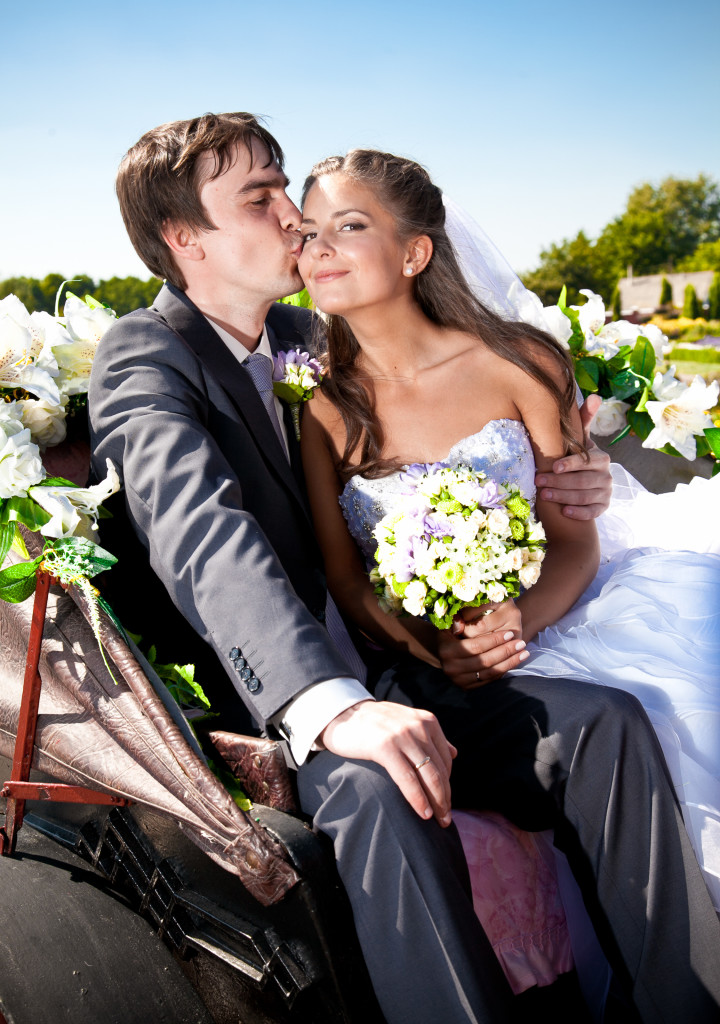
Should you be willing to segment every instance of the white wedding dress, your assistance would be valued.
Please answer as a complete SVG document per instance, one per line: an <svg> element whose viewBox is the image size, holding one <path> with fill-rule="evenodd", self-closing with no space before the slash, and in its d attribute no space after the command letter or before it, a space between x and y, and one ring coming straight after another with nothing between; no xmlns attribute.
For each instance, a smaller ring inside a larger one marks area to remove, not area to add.
<svg viewBox="0 0 720 1024"><path fill-rule="evenodd" d="M711 480L697 479L669 494L652 495L616 465L613 503L598 523L602 549L601 565L594 582L566 615L527 646L532 656L515 672L573 678L617 687L633 693L644 705L660 741L681 803L686 826L716 908L720 912L720 535L720 475ZM483 430L455 444L444 461L453 466L465 463L501 481L515 483L530 501L534 499L534 459L524 424L504 418L487 424ZM339 500L350 530L370 565L376 548L372 532L379 519L395 508L404 486L396 473L373 481L357 476L349 480Z"/></svg>

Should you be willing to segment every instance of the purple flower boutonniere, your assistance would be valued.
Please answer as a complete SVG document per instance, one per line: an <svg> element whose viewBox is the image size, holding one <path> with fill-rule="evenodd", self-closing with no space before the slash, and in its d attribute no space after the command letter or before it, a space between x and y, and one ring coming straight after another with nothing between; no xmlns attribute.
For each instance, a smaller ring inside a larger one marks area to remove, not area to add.
<svg viewBox="0 0 720 1024"><path fill-rule="evenodd" d="M279 352L273 359L273 392L282 400L289 404L295 429L296 438L300 440L300 404L312 398L315 390L320 384L323 376L321 364L307 353L293 350Z"/></svg>

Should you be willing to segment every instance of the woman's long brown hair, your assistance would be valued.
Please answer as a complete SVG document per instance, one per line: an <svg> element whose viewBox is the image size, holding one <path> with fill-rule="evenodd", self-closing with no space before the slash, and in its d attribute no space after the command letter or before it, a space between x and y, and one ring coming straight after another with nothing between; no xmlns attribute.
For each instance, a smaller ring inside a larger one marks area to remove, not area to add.
<svg viewBox="0 0 720 1024"><path fill-rule="evenodd" d="M430 237L434 251L426 268L413 279L414 297L424 314L435 324L479 337L491 350L529 374L550 392L557 404L567 453L587 451L573 436L570 414L575 401L576 390L571 357L552 336L529 324L504 320L485 307L472 293L460 269L455 252L445 230L445 210L440 189L434 185L424 168L410 160L379 151L354 149L344 157L333 156L315 165L304 184L302 203L313 185L323 175L341 173L371 191L382 206L395 217L399 237L403 242L424 234ZM382 457L385 436L376 412L372 382L360 373L356 362L361 348L344 317L332 314L327 321L325 360L328 373L322 389L341 414L346 428L346 445L337 470L344 479L357 472L369 477L381 476L397 468L397 462ZM564 370L565 386L562 390L543 367L528 339L537 343L541 352L550 352Z"/></svg>

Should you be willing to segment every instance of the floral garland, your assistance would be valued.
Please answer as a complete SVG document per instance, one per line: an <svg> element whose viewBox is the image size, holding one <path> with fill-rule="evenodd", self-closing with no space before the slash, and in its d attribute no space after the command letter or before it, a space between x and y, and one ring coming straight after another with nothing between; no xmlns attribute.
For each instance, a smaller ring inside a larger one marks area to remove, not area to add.
<svg viewBox="0 0 720 1024"><path fill-rule="evenodd" d="M66 439L66 419L85 406L90 372L98 341L116 318L114 313L87 295L84 301L68 292L63 317L28 311L14 294L0 300L0 498L0 567L13 547L23 560L0 570L0 599L14 604L26 600L35 590L38 571L46 571L65 585L77 584L89 600L92 630L100 643L98 605L103 603L88 580L112 566L117 559L96 543L97 521L103 515L102 502L119 489L119 478L109 459L105 481L83 488L64 478L49 476L42 462L41 451ZM20 525L45 537L42 554L31 560L19 529Z"/></svg>
<svg viewBox="0 0 720 1024"><path fill-rule="evenodd" d="M584 396L597 393L603 401L590 429L597 436L617 435L611 444L631 433L641 438L643 447L692 460L709 454L720 460L720 428L714 426L710 411L718 403L718 381L708 384L698 374L689 385L675 377L676 369L673 365L663 374L656 365L669 350L668 338L653 324L633 324L624 320L606 322L607 315L601 297L588 290L582 290L588 301L580 307L566 305L566 292L563 288L558 304L542 311L550 331L571 354L578 384ZM716 461L712 474L720 472L720 461Z"/></svg>

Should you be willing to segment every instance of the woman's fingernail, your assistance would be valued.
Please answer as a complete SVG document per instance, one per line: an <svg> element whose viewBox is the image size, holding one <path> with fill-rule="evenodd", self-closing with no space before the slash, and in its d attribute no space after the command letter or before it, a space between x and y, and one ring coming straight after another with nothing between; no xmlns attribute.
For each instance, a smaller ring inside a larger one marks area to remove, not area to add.
<svg viewBox="0 0 720 1024"><path fill-rule="evenodd" d="M542 498L545 500L552 500L553 496L553 491L551 490L544 490L542 493Z"/></svg>
<svg viewBox="0 0 720 1024"><path fill-rule="evenodd" d="M510 631L509 631L504 634L503 640L507 641L512 639L514 634Z"/></svg>
<svg viewBox="0 0 720 1024"><path fill-rule="evenodd" d="M515 648L516 651L520 651L524 649L526 645L524 641L520 641L516 643Z"/></svg>
<svg viewBox="0 0 720 1024"><path fill-rule="evenodd" d="M519 661L523 661L527 659L529 656L529 652L525 651L519 655Z"/></svg>

